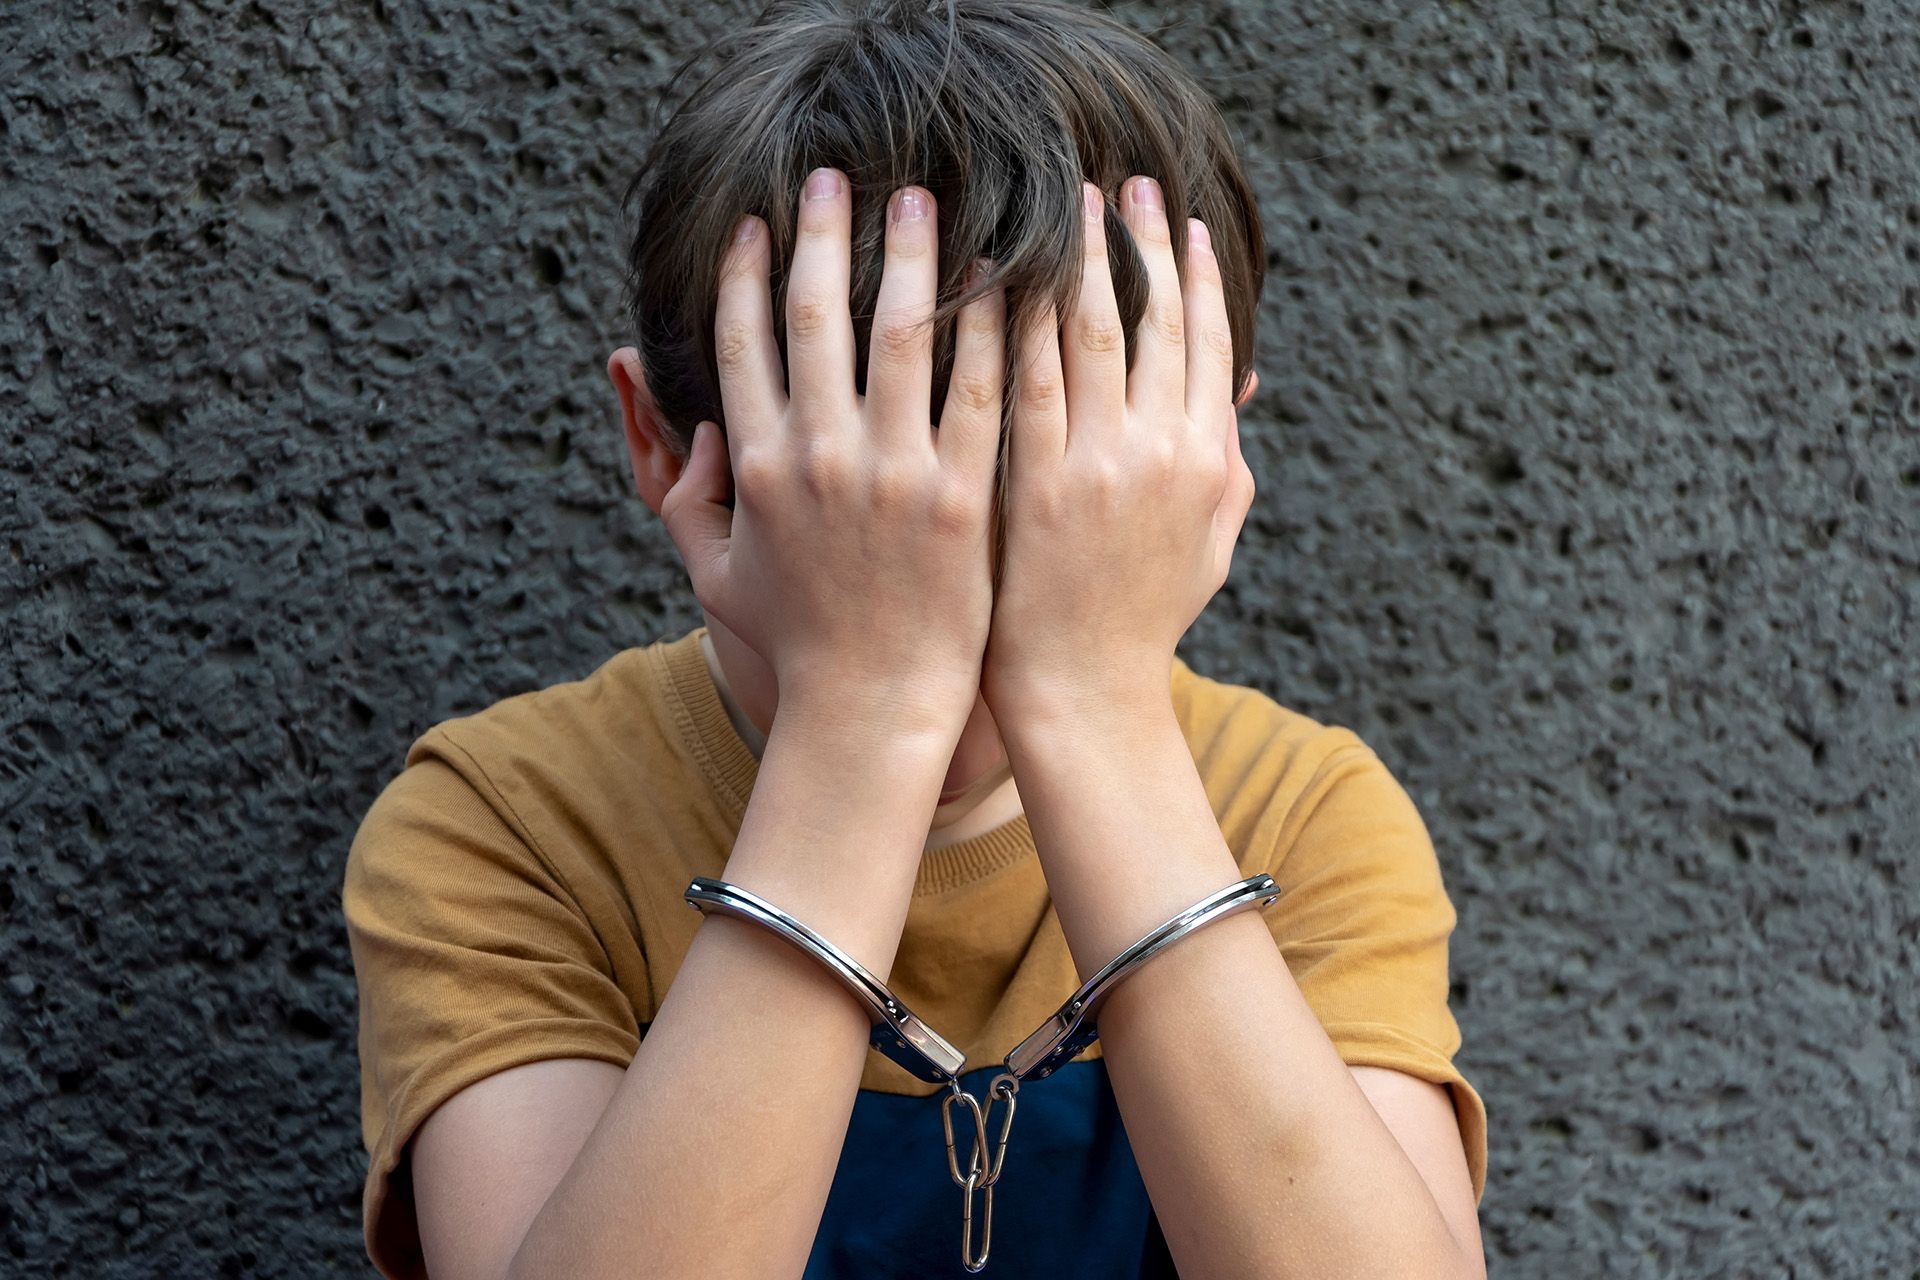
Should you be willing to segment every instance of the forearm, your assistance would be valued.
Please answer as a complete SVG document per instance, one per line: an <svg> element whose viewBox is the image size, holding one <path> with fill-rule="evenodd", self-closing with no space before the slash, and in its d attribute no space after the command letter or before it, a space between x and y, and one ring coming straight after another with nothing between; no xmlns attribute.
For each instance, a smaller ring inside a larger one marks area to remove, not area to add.
<svg viewBox="0 0 1920 1280"><path fill-rule="evenodd" d="M528 1231L513 1262L512 1277L632 1275L638 1258L658 1276L798 1275L809 1253L839 1156L865 1059L869 1024L861 1007L823 968L782 940L747 923L715 914L702 923L636 1056L587 1143ZM768 742L750 803L724 875L794 914L883 978L891 967L950 743L876 734L855 715L815 716L783 704Z"/></svg>
<svg viewBox="0 0 1920 1280"><path fill-rule="evenodd" d="M1249 911L1205 928L1147 964L1113 992L1101 1016L1101 1043L1116 1097L1157 1216L1182 1273L1218 1277L1475 1276L1480 1266L1456 1242L1424 1181L1353 1079L1308 1005L1259 915ZM1241 878L1165 693L1145 692L1003 722L1001 728L1059 919L1081 975L1089 975L1137 937L1203 896Z"/></svg>

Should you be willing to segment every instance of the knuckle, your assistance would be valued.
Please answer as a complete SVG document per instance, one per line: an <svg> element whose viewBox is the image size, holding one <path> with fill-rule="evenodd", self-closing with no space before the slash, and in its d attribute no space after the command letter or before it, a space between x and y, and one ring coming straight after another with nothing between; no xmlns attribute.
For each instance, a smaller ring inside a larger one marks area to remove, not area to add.
<svg viewBox="0 0 1920 1280"><path fill-rule="evenodd" d="M976 373L956 373L952 379L949 390L950 399L956 407L969 414L984 415L993 411L999 403L1000 389L995 381Z"/></svg>
<svg viewBox="0 0 1920 1280"><path fill-rule="evenodd" d="M680 511L684 501L679 491L680 487L676 485L668 490L660 502L659 515L661 521L677 543L679 539L677 532Z"/></svg>
<svg viewBox="0 0 1920 1280"><path fill-rule="evenodd" d="M1127 486L1127 478L1124 468L1113 458L1097 458L1083 464L1082 477L1088 491L1097 500L1109 500L1120 494Z"/></svg>
<svg viewBox="0 0 1920 1280"><path fill-rule="evenodd" d="M960 309L956 321L956 333L977 339L1002 338L1005 325L1004 301L992 293L988 293L975 298Z"/></svg>
<svg viewBox="0 0 1920 1280"><path fill-rule="evenodd" d="M1081 349L1091 354L1108 354L1123 350L1125 345L1125 331L1117 318L1106 314L1082 316L1075 324L1076 340Z"/></svg>
<svg viewBox="0 0 1920 1280"><path fill-rule="evenodd" d="M733 480L736 498L766 494L777 481L780 471L767 451L757 449L749 451L735 451L732 460Z"/></svg>
<svg viewBox="0 0 1920 1280"><path fill-rule="evenodd" d="M871 352L889 363L908 363L920 356L926 344L922 327L910 316L891 314L876 318L871 332Z"/></svg>
<svg viewBox="0 0 1920 1280"><path fill-rule="evenodd" d="M1061 382L1058 375L1050 371L1034 370L1025 374L1021 381L1019 393L1019 405L1030 410L1050 409L1061 392Z"/></svg>
<svg viewBox="0 0 1920 1280"><path fill-rule="evenodd" d="M829 200L821 202L801 201L794 227L795 241L817 246L831 240L837 234L844 235L841 222L842 215L836 206L837 202Z"/></svg>
<svg viewBox="0 0 1920 1280"><path fill-rule="evenodd" d="M1179 343L1185 340L1185 321L1183 309L1178 303L1168 300L1158 300L1151 305L1149 314L1156 330L1168 343Z"/></svg>
<svg viewBox="0 0 1920 1280"><path fill-rule="evenodd" d="M1164 215L1143 217L1139 225L1132 230L1137 241L1150 246L1159 247L1171 245L1171 232Z"/></svg>
<svg viewBox="0 0 1920 1280"><path fill-rule="evenodd" d="M844 450L828 445L817 445L802 452L795 469L799 483L812 498L823 501L832 501L844 496L853 486L853 468Z"/></svg>
<svg viewBox="0 0 1920 1280"><path fill-rule="evenodd" d="M910 224L896 224L887 237L885 248L885 256L888 263L903 262L916 262L928 256L934 250L933 237L926 232L924 221Z"/></svg>
<svg viewBox="0 0 1920 1280"><path fill-rule="evenodd" d="M739 287L752 283L759 273L759 258L751 246L737 246L724 255L717 279L719 288L723 292L731 287Z"/></svg>
<svg viewBox="0 0 1920 1280"><path fill-rule="evenodd" d="M808 295L790 295L787 308L787 326L789 337L808 341L821 337L826 331L831 318L831 310L822 299Z"/></svg>
<svg viewBox="0 0 1920 1280"><path fill-rule="evenodd" d="M756 336L751 325L742 320L735 319L722 322L716 338L715 354L717 363L723 371L734 371L744 366L748 353L754 348Z"/></svg>
<svg viewBox="0 0 1920 1280"><path fill-rule="evenodd" d="M949 479L934 492L929 515L929 523L939 533L950 535L970 533L983 527L987 513L987 498L982 486Z"/></svg>
<svg viewBox="0 0 1920 1280"><path fill-rule="evenodd" d="M1186 263L1186 269L1189 289L1196 287L1212 291L1220 291L1223 287L1223 278L1217 261L1210 252L1190 255Z"/></svg>
<svg viewBox="0 0 1920 1280"><path fill-rule="evenodd" d="M1205 351L1213 359L1222 364L1230 366L1234 363L1234 346L1232 334L1224 328L1209 326L1202 330L1200 337Z"/></svg>
<svg viewBox="0 0 1920 1280"><path fill-rule="evenodd" d="M1195 481L1203 498L1211 505L1217 507L1227 492L1230 474L1223 461L1204 461L1196 464Z"/></svg>

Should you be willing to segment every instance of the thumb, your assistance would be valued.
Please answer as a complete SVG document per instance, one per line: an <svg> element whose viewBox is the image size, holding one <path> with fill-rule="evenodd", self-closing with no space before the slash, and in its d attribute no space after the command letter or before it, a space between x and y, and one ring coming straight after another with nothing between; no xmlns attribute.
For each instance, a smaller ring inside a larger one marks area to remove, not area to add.
<svg viewBox="0 0 1920 1280"><path fill-rule="evenodd" d="M722 587L718 580L731 534L733 511L726 505L731 481L730 457L724 434L713 421L702 421L696 426L688 457L678 477L661 502L660 514L688 572L696 596L705 605Z"/></svg>
<svg viewBox="0 0 1920 1280"><path fill-rule="evenodd" d="M1226 488L1216 515L1216 561L1219 577L1224 581L1229 571L1233 553L1255 495L1254 477L1242 453L1237 410L1230 421L1226 444L1228 474Z"/></svg>

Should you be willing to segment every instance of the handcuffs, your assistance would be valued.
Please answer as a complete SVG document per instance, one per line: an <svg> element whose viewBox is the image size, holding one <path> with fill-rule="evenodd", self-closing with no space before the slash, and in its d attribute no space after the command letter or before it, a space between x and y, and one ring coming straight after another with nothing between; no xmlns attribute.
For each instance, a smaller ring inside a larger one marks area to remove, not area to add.
<svg viewBox="0 0 1920 1280"><path fill-rule="evenodd" d="M968 1273L979 1273L986 1264L991 1242L992 1189L1002 1172L1019 1087L1023 1081L1047 1078L1098 1039L1097 1015L1107 996L1137 968L1201 927L1251 907L1267 907L1281 896L1273 877L1262 872L1214 892L1154 928L1105 964L1045 1021L1009 1052L988 1087L985 1107L958 1082L965 1065L965 1055L909 1009L883 982L841 949L781 909L748 890L719 879L696 876L683 897L701 913L717 911L767 928L815 959L853 993L871 1017L871 1046L920 1080L949 1086L940 1109L950 1178L963 1190L961 1261ZM953 1112L963 1107L973 1130L973 1145L964 1175L958 1158ZM1007 1103L990 1160L987 1156L989 1123L996 1100ZM975 1192L982 1194L980 1248L973 1252Z"/></svg>

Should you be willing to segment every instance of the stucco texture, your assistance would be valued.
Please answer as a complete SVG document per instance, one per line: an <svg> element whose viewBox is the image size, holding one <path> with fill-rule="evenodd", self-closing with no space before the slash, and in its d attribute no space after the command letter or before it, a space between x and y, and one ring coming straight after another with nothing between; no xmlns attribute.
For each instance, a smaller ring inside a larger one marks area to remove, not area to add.
<svg viewBox="0 0 1920 1280"><path fill-rule="evenodd" d="M1914 3L1290 2L1117 6L1195 68L1226 106L1262 200L1271 250L1255 399L1241 422L1260 490L1228 585L1182 645L1193 666L1360 732L1405 782L1430 823L1460 918L1452 959L1463 1063L1492 1113L1485 1244L1498 1276L1920 1276L1915 1060L1920 1059L1920 704L1920 7ZM631 491L602 361L620 342L621 196L674 64L751 8L727 4L39 1L0 7L0 1201L0 1274L129 1277L361 1275L354 987L337 898L350 833L414 735L436 720L590 670L612 652L692 625L695 606L668 539Z"/></svg>

